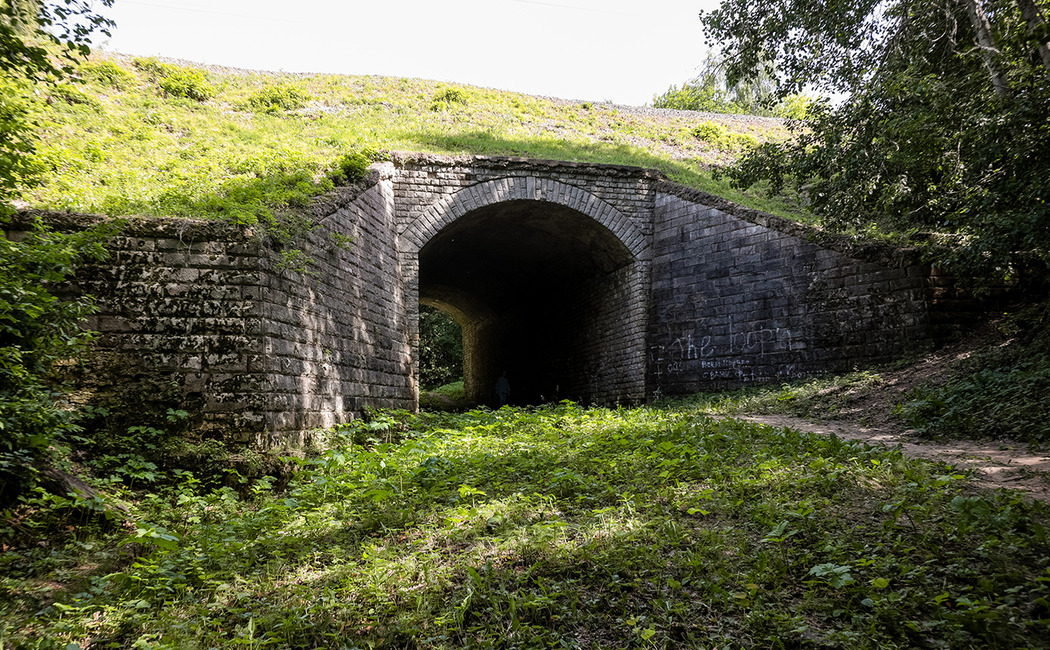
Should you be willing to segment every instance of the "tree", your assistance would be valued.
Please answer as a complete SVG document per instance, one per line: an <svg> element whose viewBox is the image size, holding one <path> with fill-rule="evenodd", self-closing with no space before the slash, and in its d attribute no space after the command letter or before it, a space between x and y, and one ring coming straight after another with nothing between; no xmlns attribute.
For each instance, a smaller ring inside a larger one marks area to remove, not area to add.
<svg viewBox="0 0 1050 650"><path fill-rule="evenodd" d="M715 53L709 53L698 76L680 86L671 86L664 94L654 97L654 107L671 109L759 115L780 115L792 103L797 104L806 101L800 96L778 103L775 94L776 87L771 68L765 67L747 77L738 79L731 83L727 80L725 61Z"/></svg>
<svg viewBox="0 0 1050 650"><path fill-rule="evenodd" d="M462 379L463 353L461 328L458 323L448 314L436 308L421 304L419 318L420 386L427 388L434 388Z"/></svg>
<svg viewBox="0 0 1050 650"><path fill-rule="evenodd" d="M987 281L1000 281L1024 266L1046 277L1050 256L1050 70L1042 55L1047 39L1042 0L994 1L986 5L979 0L846 0L834 3L811 0L779 0L759 6L742 0L726 0L717 10L700 14L707 36L722 49L729 83L772 65L777 71L777 92L782 95L811 87L844 96L838 105L822 104L805 124L797 124L794 142L761 146L726 172L740 188L765 179L777 191L790 182L809 199L813 210L831 227L858 230L878 228L908 233L924 232L939 246L931 252L937 262L954 267L960 275L976 275Z"/></svg>
<svg viewBox="0 0 1050 650"><path fill-rule="evenodd" d="M90 299L63 301L54 296L53 287L64 280L83 259L102 257L103 230L67 235L56 233L37 220L21 227L29 232L16 239L0 238L0 504L33 480L34 465L52 453L64 434L75 429L70 417L57 403L58 395L46 377L54 362L72 355L89 339L79 323L92 307ZM112 23L93 11L90 3L73 0L42 2L35 0L0 0L0 224L9 228L14 211L11 201L22 189L34 182L35 168L33 161L35 130L28 99L37 84L54 84L68 76L79 57L87 53L89 37L96 29L107 33ZM111 6L113 0L102 0L103 6Z"/></svg>

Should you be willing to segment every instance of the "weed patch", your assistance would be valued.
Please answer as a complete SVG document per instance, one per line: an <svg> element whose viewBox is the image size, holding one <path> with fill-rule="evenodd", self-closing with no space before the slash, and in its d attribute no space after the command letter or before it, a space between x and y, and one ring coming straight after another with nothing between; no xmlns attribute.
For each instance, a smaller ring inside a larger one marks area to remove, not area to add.
<svg viewBox="0 0 1050 650"><path fill-rule="evenodd" d="M35 207L119 215L216 217L245 222L305 204L332 186L362 174L357 160L347 175L346 152L407 151L507 155L653 167L663 170L677 181L764 210L805 219L805 212L789 202L754 191L742 194L711 178L709 168L730 161L737 149L704 142L687 135L698 120L695 116L669 117L657 121L601 105L582 106L498 91L417 80L325 75L224 74L176 65L153 58L136 58L133 65L116 58L91 60L80 69L85 83L52 103L33 107L44 130L35 160L45 171L39 186L26 189L21 198ZM743 123L727 128L728 137L738 132L763 142L787 135L782 126L757 127Z"/></svg>
<svg viewBox="0 0 1050 650"><path fill-rule="evenodd" d="M566 403L534 410L477 410L465 413L381 413L327 433L334 447L314 457L294 459L297 471L284 488L271 478L244 479L238 485L205 485L191 472L169 472L142 490L121 478L109 490L133 505L124 526L83 525L40 546L25 532L64 526L45 502L29 501L10 513L0 563L0 639L15 647L44 637L65 643L166 648L229 646L354 647L748 647L1038 647L1050 631L1050 550L1043 531L1049 520L1045 507L1008 492L976 492L952 468L904 459L899 453L793 431L695 415L693 408L587 409Z"/></svg>

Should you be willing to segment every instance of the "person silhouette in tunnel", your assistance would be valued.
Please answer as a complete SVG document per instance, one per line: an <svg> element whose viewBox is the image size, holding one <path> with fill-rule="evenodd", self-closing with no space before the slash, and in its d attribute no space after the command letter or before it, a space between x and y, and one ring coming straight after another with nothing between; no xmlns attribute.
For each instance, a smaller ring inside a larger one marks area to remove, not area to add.
<svg viewBox="0 0 1050 650"><path fill-rule="evenodd" d="M499 406L501 407L507 404L510 391L510 386L509 381L506 375L506 370L501 375L497 380L495 389L498 398Z"/></svg>

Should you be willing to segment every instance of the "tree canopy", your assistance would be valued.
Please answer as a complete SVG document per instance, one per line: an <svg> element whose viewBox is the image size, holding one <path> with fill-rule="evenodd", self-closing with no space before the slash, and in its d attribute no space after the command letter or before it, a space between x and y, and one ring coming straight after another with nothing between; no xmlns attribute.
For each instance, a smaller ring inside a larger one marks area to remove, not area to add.
<svg viewBox="0 0 1050 650"><path fill-rule="evenodd" d="M709 42L717 46L725 59L728 84L771 68L776 70L776 92L781 95L815 88L843 98L836 105L826 101L811 111L809 120L796 125L797 138L789 143L764 145L744 157L726 172L738 187L766 180L776 192L792 184L829 226L844 230L907 233L933 243L933 259L963 275L996 282L1015 276L1021 268L1045 278L1050 260L1050 59L1045 0L918 0L818 2L814 0L779 0L759 6L742 0L726 0L718 9L700 14Z"/></svg>

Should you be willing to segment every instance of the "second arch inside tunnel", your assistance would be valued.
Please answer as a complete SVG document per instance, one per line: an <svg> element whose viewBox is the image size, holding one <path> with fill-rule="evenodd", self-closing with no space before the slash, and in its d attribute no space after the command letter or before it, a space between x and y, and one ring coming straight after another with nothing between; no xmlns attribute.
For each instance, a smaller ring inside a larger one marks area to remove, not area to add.
<svg viewBox="0 0 1050 650"><path fill-rule="evenodd" d="M463 364L465 393L470 403L496 405L496 381L505 371L511 387L510 404L533 404L564 399L603 403L640 401L644 396L645 267L612 231L588 215L555 203L527 200L513 200L481 207L458 218L435 234L419 251L419 302L445 311L458 321L463 333Z"/></svg>

